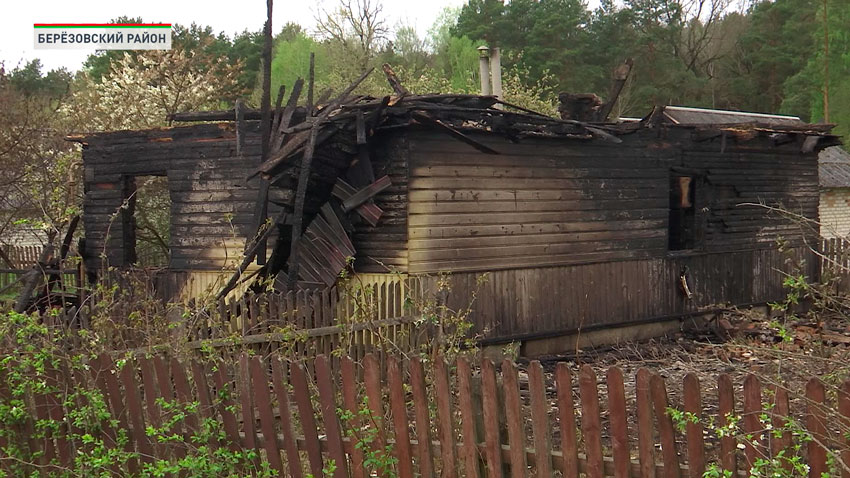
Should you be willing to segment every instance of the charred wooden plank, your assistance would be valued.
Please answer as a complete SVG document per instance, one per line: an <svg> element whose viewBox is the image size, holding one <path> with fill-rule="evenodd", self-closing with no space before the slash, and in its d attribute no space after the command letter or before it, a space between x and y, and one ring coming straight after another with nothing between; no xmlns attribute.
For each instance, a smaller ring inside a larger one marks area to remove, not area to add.
<svg viewBox="0 0 850 478"><path fill-rule="evenodd" d="M358 205L360 206L356 208L357 213L372 226L376 226L383 212L378 206L368 203ZM332 194L344 202L353 196L357 191L350 185L340 178L335 185Z"/></svg>
<svg viewBox="0 0 850 478"><path fill-rule="evenodd" d="M238 157L242 157L245 143L245 135L246 131L245 120L245 109L244 104L241 99L237 99L235 107L236 137L236 154Z"/></svg>
<svg viewBox="0 0 850 478"><path fill-rule="evenodd" d="M246 248L245 256L241 264L218 294L216 298L221 298L227 295L237 284L243 272L253 260L256 255L259 248L263 246L270 235L276 228L275 226L286 222L288 214L284 212L279 215L277 219L253 238L250 247Z"/></svg>
<svg viewBox="0 0 850 478"><path fill-rule="evenodd" d="M280 149L285 138L283 131L287 129L290 125L297 106L297 102L300 96L304 83L303 79L298 78L294 84L290 96L284 109L281 115L281 119L277 129L273 133L273 140L271 146L271 150L276 152ZM269 160L270 156L264 158L264 162Z"/></svg>
<svg viewBox="0 0 850 478"><path fill-rule="evenodd" d="M310 131L310 137L302 159L300 174L296 192L294 214L294 221L292 230L291 257L297 257L298 248L301 247L299 243L301 238L304 207L307 187L310 174L310 168L318 132L318 128L314 126ZM297 281L298 273L298 262L290 265L288 277L288 284L292 289Z"/></svg>
<svg viewBox="0 0 850 478"><path fill-rule="evenodd" d="M367 135L365 121L365 115L362 110L358 110L355 114L355 118L356 138L357 145L367 145Z"/></svg>
<svg viewBox="0 0 850 478"><path fill-rule="evenodd" d="M392 183L388 175L383 177L374 182L370 185L356 192L343 201L343 211L348 212L363 205L367 201L379 193L390 187Z"/></svg>
<svg viewBox="0 0 850 478"><path fill-rule="evenodd" d="M385 74L390 85L392 87L399 99L409 95L409 91L403 86L395 73L392 69L389 64L385 63L382 65L382 69Z"/></svg>
<svg viewBox="0 0 850 478"><path fill-rule="evenodd" d="M307 107L307 116L313 116L314 112L314 103L315 71L315 53L311 51L310 56L308 84Z"/></svg>

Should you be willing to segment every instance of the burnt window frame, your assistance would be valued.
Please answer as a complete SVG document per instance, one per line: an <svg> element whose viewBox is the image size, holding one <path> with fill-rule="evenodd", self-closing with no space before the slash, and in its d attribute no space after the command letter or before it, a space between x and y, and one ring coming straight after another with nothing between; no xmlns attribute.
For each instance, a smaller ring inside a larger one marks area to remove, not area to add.
<svg viewBox="0 0 850 478"><path fill-rule="evenodd" d="M667 250L669 254L681 254L700 251L704 248L704 216L701 212L703 200L707 195L705 177L704 172L679 168L672 168L668 174L667 189L668 194L667 239ZM674 191L682 192L678 186L681 178L690 178L688 190L689 207L682 207L681 194L674 195ZM680 233L674 237L674 229ZM676 236L680 238L674 242Z"/></svg>
<svg viewBox="0 0 850 478"><path fill-rule="evenodd" d="M122 200L123 204L121 214L122 230L121 234L122 252L122 266L126 268L140 268L137 248L138 244L136 209L137 203L138 179L152 177L165 178L169 199L169 229L173 230L174 207L173 194L170 174L167 170L155 170L121 175ZM174 235L169 233L168 246L168 263L157 268L172 268L173 258Z"/></svg>

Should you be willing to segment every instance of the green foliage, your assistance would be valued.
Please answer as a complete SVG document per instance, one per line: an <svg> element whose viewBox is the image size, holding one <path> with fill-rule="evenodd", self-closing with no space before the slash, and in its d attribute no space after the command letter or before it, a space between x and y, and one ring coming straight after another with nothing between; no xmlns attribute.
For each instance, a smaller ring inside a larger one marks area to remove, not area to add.
<svg viewBox="0 0 850 478"><path fill-rule="evenodd" d="M302 103L306 96L306 81L309 76L309 64L311 51L315 54L315 77L324 82L331 73L332 67L326 46L301 32L291 34L289 38L279 40L275 47L271 67L271 78L272 92L276 92L280 85L285 85L290 92L297 78L305 79L305 88L302 94ZM256 90L254 96L259 97L260 91Z"/></svg>
<svg viewBox="0 0 850 478"><path fill-rule="evenodd" d="M69 75L63 69L42 73L40 63L35 60L22 67L6 73L0 67L0 162L4 167L0 169L0 234L0 243L17 232L41 232L45 242L49 233L60 229L79 209L78 171L79 157L75 146L63 140L67 126L55 111L66 103Z"/></svg>
<svg viewBox="0 0 850 478"><path fill-rule="evenodd" d="M789 90L789 86L800 81L792 78L800 72L816 49L812 36L816 27L815 19L816 5L815 0L780 0L775 2L762 2L755 4L747 17L749 26L740 36L740 51L734 58L738 67L729 72L734 75L731 86L735 93L734 101L742 103L742 107L758 111L791 113L808 118L809 111L808 88L799 89L799 84Z"/></svg>
<svg viewBox="0 0 850 478"><path fill-rule="evenodd" d="M25 64L23 67L17 67L9 73L10 85L26 96L38 96L49 99L53 103L58 102L66 96L69 90L72 79L71 74L65 69L51 70L45 74L42 73L42 66L39 59L34 59Z"/></svg>
<svg viewBox="0 0 850 478"><path fill-rule="evenodd" d="M636 62L615 114L643 117L655 104L673 104L795 114L817 122L822 116L824 57L823 3L812 0L782 0L757 2L747 11L732 11L727 0L630 0L623 3L605 0L591 13L581 0L468 0L449 30L454 38L466 37L502 48L504 66L523 69L525 86L531 86L549 74L561 91L596 93L605 99L611 86L610 72L628 56ZM847 81L847 0L828 1L829 16L831 120L839 124L838 132L843 132L850 96L843 84ZM436 38L445 38L444 29L435 29Z"/></svg>
<svg viewBox="0 0 850 478"><path fill-rule="evenodd" d="M231 37L221 32L217 33L210 27L193 23L187 27L179 24L174 24L172 28L172 48L199 53L213 58L224 59L232 63L241 62L242 67L237 79L240 90L249 91L254 88L260 67L263 38L262 31L244 31ZM93 81L100 83L108 76L115 65L127 54L135 57L143 52L137 51L106 50L97 52L88 56L83 66L83 70ZM144 23L142 18L119 17L109 23Z"/></svg>
<svg viewBox="0 0 850 478"><path fill-rule="evenodd" d="M252 476L267 477L276 476L266 463L261 463L255 450L232 450L220 421L212 418L203 419L195 431L183 434L187 417L199 415L200 403L188 403L159 399L157 403L162 412L161 426L148 426L145 432L152 443L165 445L175 452L141 461L139 472L130 475L130 466L141 458L137 453L124 448L129 439L129 430L121 428L120 422L112 413L105 397L95 383L92 360L100 350L96 343L73 338L61 329L45 327L36 317L11 312L0 316L0 335L3 339L0 349L0 387L7 392L0 397L0 436L5 444L0 453L0 478L27 478L35 476L47 476L59 478L125 476L148 478L170 476L183 476L191 478L208 478ZM60 466L57 457L50 463L42 463L44 456L29 445L47 439L68 440L72 445L73 468L69 470ZM66 411L62 419L40 418L35 412L33 397L45 394L55 395ZM213 408L220 407L227 394L221 394L213 399ZM76 377L69 382L55 380L57 376Z"/></svg>
<svg viewBox="0 0 850 478"><path fill-rule="evenodd" d="M383 417L373 415L368 403L368 399L364 397L356 414L344 409L336 409L342 423L346 424L346 433L348 437L354 444L354 448L361 451L364 455L363 466L369 476L376 476L388 478L395 478L397 474L395 468L398 461L393 452L392 444L385 444L383 448L375 446L382 426Z"/></svg>
<svg viewBox="0 0 850 478"><path fill-rule="evenodd" d="M503 0L469 0L461 9L456 26L450 30L452 35L457 37L466 36L476 41L485 43L491 46L502 46L501 37L511 26L505 21L505 5Z"/></svg>
<svg viewBox="0 0 850 478"><path fill-rule="evenodd" d="M456 91L472 93L478 91L480 83L480 77L478 69L479 56L475 43L466 36L458 37L451 36L445 46L445 51L439 64L445 76L449 81L452 88Z"/></svg>
<svg viewBox="0 0 850 478"><path fill-rule="evenodd" d="M758 436L743 431L739 426L743 418L739 415L726 415L724 425L716 423L713 419L702 420L695 414L668 407L667 412L679 432L684 432L689 424L701 424L709 434L718 438L733 437L740 443L747 442L758 446L762 441L777 440L785 436L790 437L790 447L770 456L758 456L746 474L751 478L803 478L809 476L809 468L805 460L805 446L813 438L800 422L787 417L777 422L772 413L773 406L769 403L763 403L764 412L758 415ZM732 478L731 470L725 470L718 462L711 462L706 465L705 478ZM828 450L828 465L834 470L834 460L840 450Z"/></svg>
<svg viewBox="0 0 850 478"><path fill-rule="evenodd" d="M813 17L809 27L800 32L810 34L810 42L803 42L815 46L809 55L798 61L808 60L800 71L789 79L786 84L784 108L796 108L804 115L808 114L812 121L825 121L824 92L828 82L829 110L829 122L837 124L836 133L842 135L850 133L850 67L850 32L847 27L850 23L850 0L833 0L828 2L818 2L810 3L811 13ZM829 55L825 54L825 38L827 31Z"/></svg>

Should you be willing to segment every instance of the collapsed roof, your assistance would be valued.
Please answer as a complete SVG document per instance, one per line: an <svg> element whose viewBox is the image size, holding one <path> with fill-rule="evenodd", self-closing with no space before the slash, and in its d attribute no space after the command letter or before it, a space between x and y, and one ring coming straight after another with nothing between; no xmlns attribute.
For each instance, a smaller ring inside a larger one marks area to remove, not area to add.
<svg viewBox="0 0 850 478"><path fill-rule="evenodd" d="M802 150L808 152L839 142L830 132L832 125L805 125L800 118L677 107L658 108L640 121L624 123L596 123L554 118L511 104L492 96L457 94L413 95L404 88L386 65L385 72L394 90L394 95L376 98L351 94L365 74L333 100L298 106L303 81L298 80L284 105L280 94L270 122L271 129L268 152L248 178L260 178L261 183L257 200L256 235L248 244L243 262L219 295L225 295L244 279L240 276L257 257L262 268L254 273L273 277L285 271L287 287L332 285L355 252L350 236L352 218L375 225L383 213L370 199L391 185L388 177L376 178L370 164L368 143L376 133L421 126L432 128L487 154L500 154L497 150L475 139L473 133L494 134L516 143L528 138L553 138L620 143L623 136L664 124L692 130L692 141L697 142L719 137L748 138L764 136L780 145L803 135ZM177 114L171 118L176 121L236 121L238 152L240 131L245 131L244 121L262 118L260 111L246 110L238 105L234 110ZM269 223L266 216L270 188L282 188L293 192L284 205L284 213ZM262 257L266 241L283 225L291 228L292 240L279 242L268 262Z"/></svg>

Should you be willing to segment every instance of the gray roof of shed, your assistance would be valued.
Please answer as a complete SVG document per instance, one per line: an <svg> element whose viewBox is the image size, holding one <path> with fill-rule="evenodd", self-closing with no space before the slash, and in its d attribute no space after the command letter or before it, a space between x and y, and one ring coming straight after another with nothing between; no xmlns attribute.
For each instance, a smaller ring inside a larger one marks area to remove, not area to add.
<svg viewBox="0 0 850 478"><path fill-rule="evenodd" d="M798 117L793 116L698 108L675 106L665 106L663 111L665 119L675 124L688 125L729 124L754 123L776 126L797 126L806 124ZM819 154L819 185L823 188L836 188L850 187L850 154L838 145L823 149Z"/></svg>
<svg viewBox="0 0 850 478"><path fill-rule="evenodd" d="M838 146L833 146L822 150L819 154L819 183L820 187L827 188L850 187L850 154L842 148Z"/></svg>

